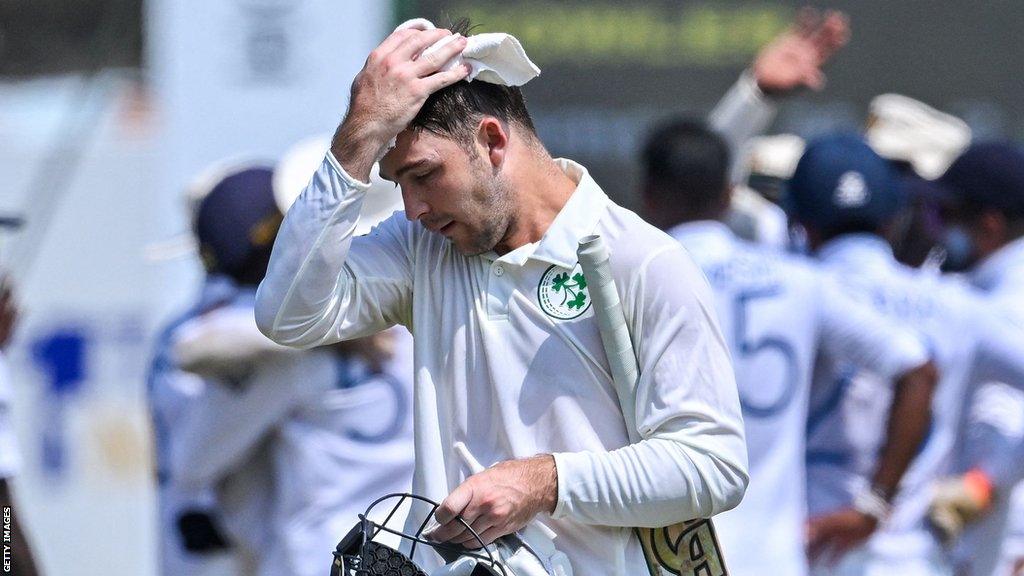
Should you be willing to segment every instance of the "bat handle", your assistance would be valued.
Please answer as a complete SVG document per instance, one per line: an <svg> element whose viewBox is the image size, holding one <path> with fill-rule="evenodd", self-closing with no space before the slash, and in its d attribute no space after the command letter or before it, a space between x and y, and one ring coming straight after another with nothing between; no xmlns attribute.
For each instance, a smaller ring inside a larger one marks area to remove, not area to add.
<svg viewBox="0 0 1024 576"><path fill-rule="evenodd" d="M471 454L466 446L463 442L456 442L453 447L471 474L476 474L483 471L485 469L477 459Z"/></svg>

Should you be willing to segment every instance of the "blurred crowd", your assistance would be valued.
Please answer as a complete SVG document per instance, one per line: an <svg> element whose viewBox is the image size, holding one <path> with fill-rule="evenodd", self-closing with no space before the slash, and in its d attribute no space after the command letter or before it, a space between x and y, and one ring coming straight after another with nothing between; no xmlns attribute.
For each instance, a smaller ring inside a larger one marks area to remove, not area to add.
<svg viewBox="0 0 1024 576"><path fill-rule="evenodd" d="M849 22L841 13L803 11L791 28L765 47L707 118L671 118L653 127L637 158L642 167L642 216L680 241L704 271L715 294L720 324L732 352L746 428L751 481L743 503L715 520L731 574L785 574L1018 576L1024 574L1024 488L1014 491L1024 474L1024 312L1024 149L1015 142L974 141L966 122L905 95L883 94L872 101L861 132L829 134L808 141L791 134L763 135L788 96L806 90L824 91L826 63L852 40ZM297 144L275 164L229 162L208 168L185 192L193 243L207 273L191 308L164 327L154 352L148 386L156 450L161 574L313 575L326 573L334 546L377 495L408 491L413 473L411 336L402 328L324 349L300 351L275 345L260 334L253 319L254 300L283 217L329 149L329 137L315 137ZM7 507L12 500L7 481L19 469L7 418L9 378L0 372L0 501ZM402 208L401 191L376 177L357 235ZM6 281L0 291L0 349L14 329L18 308ZM15 540L13 574L36 574L26 542Z"/></svg>

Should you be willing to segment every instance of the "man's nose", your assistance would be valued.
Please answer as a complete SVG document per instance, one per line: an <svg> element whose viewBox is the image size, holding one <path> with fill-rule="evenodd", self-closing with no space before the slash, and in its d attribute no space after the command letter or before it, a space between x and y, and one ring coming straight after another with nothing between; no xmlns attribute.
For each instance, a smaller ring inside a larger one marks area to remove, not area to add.
<svg viewBox="0 0 1024 576"><path fill-rule="evenodd" d="M416 221L429 212L430 208L428 204L419 199L415 193L410 192L403 188L402 193L403 201L407 218L411 221Z"/></svg>

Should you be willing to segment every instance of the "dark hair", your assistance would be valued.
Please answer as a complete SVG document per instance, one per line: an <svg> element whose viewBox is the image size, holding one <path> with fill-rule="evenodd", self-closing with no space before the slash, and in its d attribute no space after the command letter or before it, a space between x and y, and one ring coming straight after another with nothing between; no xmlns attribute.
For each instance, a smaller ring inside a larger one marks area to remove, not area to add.
<svg viewBox="0 0 1024 576"><path fill-rule="evenodd" d="M728 178L730 163L730 151L725 141L702 121L679 118L659 124L649 136L642 150L642 159L644 184L643 191L649 200L660 205L678 205L694 218L719 217L717 213L724 207L728 191Z"/></svg>
<svg viewBox="0 0 1024 576"><path fill-rule="evenodd" d="M408 127L414 130L420 129L464 142L470 139L481 118L485 116L492 116L508 124L514 124L532 134L536 134L532 119L526 107L525 100L519 87L503 86L481 81L461 81L432 93ZM468 36L472 27L468 19L462 19L450 27L451 32Z"/></svg>

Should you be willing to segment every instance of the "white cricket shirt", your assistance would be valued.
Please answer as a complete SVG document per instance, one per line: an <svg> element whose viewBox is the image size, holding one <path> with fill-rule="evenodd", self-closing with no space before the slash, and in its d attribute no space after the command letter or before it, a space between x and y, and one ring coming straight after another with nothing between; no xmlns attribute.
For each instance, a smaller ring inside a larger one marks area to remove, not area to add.
<svg viewBox="0 0 1024 576"><path fill-rule="evenodd" d="M978 431L994 433L994 445L980 447L987 453L979 465L997 480L996 508L974 525L968 527L957 547L956 556L970 566L971 574L996 575L1008 574L1015 558L1024 557L1024 479L1024 442L1021 435L1021 420L1024 416L1021 393L1000 382L986 382L980 386L972 407L972 420L969 424L967 439L976 439ZM1024 328L1024 239L1017 239L983 260L969 276L970 283L983 292L1002 315L1017 325ZM966 445L961 448L962 459L971 465L977 464L978 446ZM1005 565L1001 572L994 566L999 562ZM1011 493L1007 493L1014 482L1018 487Z"/></svg>
<svg viewBox="0 0 1024 576"><path fill-rule="evenodd" d="M565 159L557 162L578 187L540 241L503 254L460 255L446 239L397 213L365 236L352 238L367 185L355 180L329 154L304 192L291 208L278 235L267 276L259 290L255 316L263 332L278 342L302 348L361 336L403 323L414 335L416 492L439 502L467 476L452 446L461 440L483 464L553 452L559 479L557 507L547 521L558 535L555 545L569 557L577 575L637 575L646 571L639 544L627 526L662 526L723 511L738 504L747 481L741 414L727 348L717 325L711 293L698 268L675 241L609 200L583 167ZM636 422L644 441L630 445L576 253L579 238L599 232L611 250L612 268L643 373L637 392ZM437 561L418 555L417 562L428 566Z"/></svg>
<svg viewBox="0 0 1024 576"><path fill-rule="evenodd" d="M975 379L1002 377L1017 387L1024 386L1024 339L1015 328L996 315L993 309L960 284L906 267L896 261L888 244L876 235L850 234L831 241L818 252L823 264L840 277L851 294L875 306L880 312L915 329L925 336L941 375L932 403L932 425L924 445L902 480L890 520L867 543L874 554L895 557L921 557L935 553L937 544L925 524L925 516L931 497L930 482L950 472L954 448L961 430L969 384ZM873 403L852 393L844 383L850 381L832 361L832 373L813 384L847 393L846 397L811 417L823 420L846 420L845 429L864 429L863 419L874 420L888 409L889 399L875 391ZM809 460L811 512L825 512L848 503L849 494L831 482L834 477L831 469L849 467L857 458L865 459L865 455L850 454L848 460ZM835 438L812 436L810 442L812 452L844 454ZM863 445L868 460L875 455L878 439ZM842 410L845 402L858 404L861 408ZM854 469L854 473L865 475L867 471Z"/></svg>
<svg viewBox="0 0 1024 576"><path fill-rule="evenodd" d="M741 576L759 576L770 566L772 575L801 575L808 572L803 537L806 518L805 465L805 440L812 367L819 350L868 366L891 379L928 361L926 348L915 334L900 329L870 308L849 298L825 275L804 260L781 254L739 239L722 222L702 221L680 224L668 232L689 251L705 273L713 289L723 330L732 352L746 432L751 483L740 506L719 516L716 523L731 573Z"/></svg>

